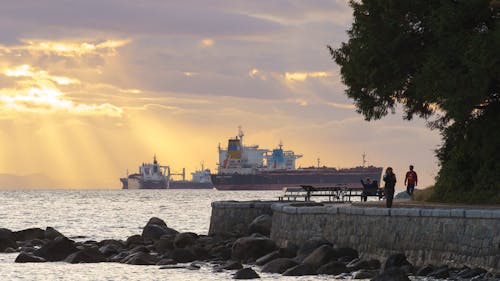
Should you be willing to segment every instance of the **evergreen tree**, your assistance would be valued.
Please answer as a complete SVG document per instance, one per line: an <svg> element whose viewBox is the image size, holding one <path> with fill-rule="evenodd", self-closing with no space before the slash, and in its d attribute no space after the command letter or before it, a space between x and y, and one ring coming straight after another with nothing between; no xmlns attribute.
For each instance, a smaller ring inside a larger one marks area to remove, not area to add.
<svg viewBox="0 0 500 281"><path fill-rule="evenodd" d="M434 199L440 201L482 203L500 203L500 0L363 0L349 2L353 9L354 21L348 33L349 41L336 49L328 46L335 62L340 65L342 78L347 87L346 94L354 100L358 111L368 120L379 119L396 109L396 105L401 104L404 111L404 118L410 120L415 116L426 118L430 127L442 131L443 145L436 151L440 164L440 170L436 179Z"/></svg>

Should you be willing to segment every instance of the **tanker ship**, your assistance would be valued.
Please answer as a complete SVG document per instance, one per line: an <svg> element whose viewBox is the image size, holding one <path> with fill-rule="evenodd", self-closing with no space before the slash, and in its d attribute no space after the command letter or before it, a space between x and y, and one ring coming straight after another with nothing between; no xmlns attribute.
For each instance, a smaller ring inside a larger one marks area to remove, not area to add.
<svg viewBox="0 0 500 281"><path fill-rule="evenodd" d="M300 168L296 168L296 160L302 157L290 150L284 150L281 142L277 149L270 150L259 148L259 145L249 146L243 144L243 133L240 128L238 135L234 138L229 139L227 149L222 149L219 144L219 156L218 173L211 175L212 182L215 188L219 190L277 190L287 187L304 185L321 186L328 186L340 184L346 185L350 187L361 187L360 180L368 178L375 180L380 180L383 168L381 167L369 166L365 167L365 155L363 155L363 165L358 167L346 168L320 167L319 162L317 167Z"/></svg>
<svg viewBox="0 0 500 281"><path fill-rule="evenodd" d="M144 163L140 166L138 172L119 179L122 183L122 189L210 189L213 187L210 176L210 170L203 168L192 173L192 180L186 180L185 173L186 175L185 169L182 169L182 173L172 173L169 166L163 166L159 164L155 155L152 163ZM182 176L182 178L174 181L173 176Z"/></svg>

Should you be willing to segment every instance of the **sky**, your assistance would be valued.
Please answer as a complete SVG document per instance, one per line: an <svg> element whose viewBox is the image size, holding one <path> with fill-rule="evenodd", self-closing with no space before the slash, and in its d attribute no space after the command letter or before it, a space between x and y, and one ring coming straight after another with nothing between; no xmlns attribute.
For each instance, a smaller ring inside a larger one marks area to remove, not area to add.
<svg viewBox="0 0 500 281"><path fill-rule="evenodd" d="M316 165L319 157L321 165L336 167L361 166L364 152L369 165L393 167L398 178L400 190L409 163L418 171L421 188L432 184L439 168L433 151L442 143L439 133L426 127L424 120L403 121L401 109L378 121L366 122L345 95L338 67L331 58L326 45L337 47L348 39L346 32L352 21L352 12L345 0L275 1L216 0L210 1L163 1L89 0L83 1L41 0L37 1L6 1L0 10L0 147L0 188L26 187L85 188L122 188L118 178L137 170L141 163L150 162L155 154L162 165L169 165L175 173L186 167L188 174L203 165L215 172L218 160L217 146L227 146L227 138L236 136L240 125L245 134L244 143L272 149L282 142L285 148L304 156L297 163L303 167Z"/></svg>

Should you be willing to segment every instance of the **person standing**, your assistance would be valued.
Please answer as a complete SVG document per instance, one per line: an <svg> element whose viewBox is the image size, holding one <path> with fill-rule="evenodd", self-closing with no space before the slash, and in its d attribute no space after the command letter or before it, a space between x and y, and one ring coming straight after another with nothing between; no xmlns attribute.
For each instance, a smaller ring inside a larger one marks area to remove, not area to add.
<svg viewBox="0 0 500 281"><path fill-rule="evenodd" d="M392 207L393 199L395 191L396 177L391 166L386 169L386 172L383 177L383 181L385 182L384 191L386 199L386 205L387 209Z"/></svg>
<svg viewBox="0 0 500 281"><path fill-rule="evenodd" d="M410 197L412 197L414 190L415 186L417 185L418 181L417 173L413 170L415 166L411 165L409 166L409 170L406 174L405 178L404 183L407 188L407 192Z"/></svg>

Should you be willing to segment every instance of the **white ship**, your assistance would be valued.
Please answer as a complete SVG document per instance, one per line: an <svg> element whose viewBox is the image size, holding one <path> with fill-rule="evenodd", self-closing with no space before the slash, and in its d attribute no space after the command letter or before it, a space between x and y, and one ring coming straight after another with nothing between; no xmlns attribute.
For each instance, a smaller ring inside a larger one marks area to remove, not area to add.
<svg viewBox="0 0 500 281"><path fill-rule="evenodd" d="M120 179L122 183L124 189L165 189L169 188L170 180L170 166L161 166L158 162L155 155L152 163L143 163L139 168L138 173L132 174Z"/></svg>

